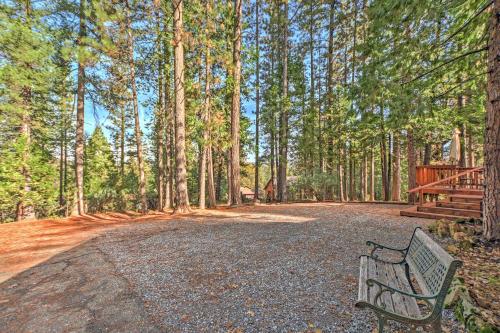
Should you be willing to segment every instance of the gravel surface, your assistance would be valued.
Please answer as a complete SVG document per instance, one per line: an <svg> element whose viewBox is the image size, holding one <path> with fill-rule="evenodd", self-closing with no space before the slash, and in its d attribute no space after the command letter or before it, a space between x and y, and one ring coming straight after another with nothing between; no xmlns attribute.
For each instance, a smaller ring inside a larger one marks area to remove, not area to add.
<svg viewBox="0 0 500 333"><path fill-rule="evenodd" d="M161 222L142 223L111 230L78 248L77 250L103 257L102 264L86 267L83 261L78 274L88 273L96 278L105 275L108 284L117 285L109 281L120 281L122 286L119 290L100 288L102 293L111 293L110 298L98 306L105 307L111 304L118 293L131 304L127 309L139 317L131 320L141 325L131 326L126 331L206 332L371 332L377 323L370 311L362 311L352 307L356 299L359 268L358 256L366 252L365 241L369 239L395 246L406 245L415 226L429 224L429 220L399 217L399 205L361 204L344 205L329 203L320 204L266 205L227 210L208 211ZM21 316L29 299L14 303L16 292L0 292L0 325L9 324L13 329L17 320L30 320ZM115 323L111 323L102 317L91 317L81 325L84 331L124 331ZM31 275L26 272L0 286L26 285L51 273L46 264L43 269L37 267ZM449 332L461 332L448 311L444 320ZM70 278L69 284L87 283L81 279L74 281ZM393 326L392 331L405 331L397 326ZM71 299L71 293L65 293L63 298ZM37 331L53 331L40 327ZM9 311L2 317L6 306ZM56 299L51 302L62 303Z"/></svg>

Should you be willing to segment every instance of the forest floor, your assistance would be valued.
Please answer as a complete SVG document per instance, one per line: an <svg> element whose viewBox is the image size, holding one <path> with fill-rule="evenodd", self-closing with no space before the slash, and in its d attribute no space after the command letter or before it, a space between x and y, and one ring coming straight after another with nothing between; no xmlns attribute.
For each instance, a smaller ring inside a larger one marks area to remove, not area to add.
<svg viewBox="0 0 500 333"><path fill-rule="evenodd" d="M358 256L366 252L365 241L370 239L396 246L406 245L415 227L428 225L432 221L399 216L400 205L374 204L303 203L299 204L245 206L240 208L199 211L183 216L156 214L144 216L117 214L99 215L77 218L15 223L0 225L0 332L71 332L75 331L106 332L371 332L377 320L370 312L355 309L359 268ZM462 332L450 312L446 310L444 324L447 332ZM400 331L399 327L393 326L392 332Z"/></svg>

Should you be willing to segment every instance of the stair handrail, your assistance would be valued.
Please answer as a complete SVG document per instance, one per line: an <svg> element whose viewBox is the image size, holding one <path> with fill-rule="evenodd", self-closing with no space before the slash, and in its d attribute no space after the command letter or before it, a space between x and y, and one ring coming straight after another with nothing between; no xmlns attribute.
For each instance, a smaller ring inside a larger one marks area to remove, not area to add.
<svg viewBox="0 0 500 333"><path fill-rule="evenodd" d="M424 189L425 188L431 187L438 184L466 175L470 173L473 173L478 171L482 171L484 168L482 165L481 167L477 167L469 170L458 173L452 176L447 177L437 181L424 185L415 188L407 191L409 192L407 193L413 193Z"/></svg>
<svg viewBox="0 0 500 333"><path fill-rule="evenodd" d="M468 174L476 172L481 171L485 168L483 167L479 167L458 173L452 176L447 177L443 179L424 185L418 187L407 191L409 192L407 193L413 193L418 191L419 193L419 205L423 205L424 203L423 189L442 183L455 179Z"/></svg>

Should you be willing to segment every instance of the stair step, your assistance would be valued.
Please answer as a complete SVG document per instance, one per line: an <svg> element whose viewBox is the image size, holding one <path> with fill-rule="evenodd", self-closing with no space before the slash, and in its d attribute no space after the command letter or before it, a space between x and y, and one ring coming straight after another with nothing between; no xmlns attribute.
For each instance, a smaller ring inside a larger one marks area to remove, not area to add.
<svg viewBox="0 0 500 333"><path fill-rule="evenodd" d="M423 212L415 210L401 210L400 212L400 216L416 217L423 218L441 220L443 219L446 220L454 221L463 219L468 217L463 216L459 216L440 214L435 213Z"/></svg>
<svg viewBox="0 0 500 333"><path fill-rule="evenodd" d="M481 202L483 197L478 195L461 195L455 194L457 195L449 195L449 200L452 202L460 202L475 203L479 203Z"/></svg>
<svg viewBox="0 0 500 333"><path fill-rule="evenodd" d="M449 215L465 217L475 217L480 218L481 216L481 211L479 210L470 210L466 209L448 208L444 207L426 206L418 206L416 211L423 212L432 213L445 215Z"/></svg>
<svg viewBox="0 0 500 333"><path fill-rule="evenodd" d="M453 208L471 210L476 210L480 211L481 209L481 203L471 202L460 202L453 201L455 202L447 201L440 201L436 202L436 207L440 207Z"/></svg>

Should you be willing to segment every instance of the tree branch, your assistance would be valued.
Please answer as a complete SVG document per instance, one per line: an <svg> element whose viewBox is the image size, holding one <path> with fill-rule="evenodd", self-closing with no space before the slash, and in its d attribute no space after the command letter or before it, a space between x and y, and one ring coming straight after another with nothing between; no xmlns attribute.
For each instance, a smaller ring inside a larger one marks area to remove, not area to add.
<svg viewBox="0 0 500 333"><path fill-rule="evenodd" d="M442 67L443 67L455 61L463 58L469 55L475 54L478 53L488 50L488 46L483 47L483 48L467 52L453 58L447 60L441 64L423 73L408 81L402 83L402 85L408 84L418 80L428 75Z"/></svg>

